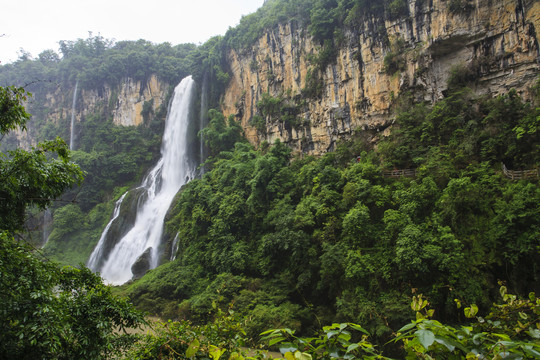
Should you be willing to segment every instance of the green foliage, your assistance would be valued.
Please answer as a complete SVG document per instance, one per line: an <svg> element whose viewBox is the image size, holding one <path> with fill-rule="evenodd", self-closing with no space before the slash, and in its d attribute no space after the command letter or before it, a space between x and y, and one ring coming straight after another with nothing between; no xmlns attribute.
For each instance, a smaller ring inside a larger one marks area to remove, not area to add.
<svg viewBox="0 0 540 360"><path fill-rule="evenodd" d="M58 138L53 141L47 141L40 143L29 151L19 149L0 153L0 229L11 231L17 231L22 229L25 219L25 213L27 208L34 205L43 210L51 204L53 199L61 195L67 188L82 181L82 173L79 167L70 161L70 155L66 144L62 139ZM0 88L0 102L1 106L0 121L1 136L18 127L24 128L29 115L25 111L22 103L26 98L26 92L19 88Z"/></svg>
<svg viewBox="0 0 540 360"><path fill-rule="evenodd" d="M384 65L385 72L388 74L393 74L399 71L403 71L406 65L404 55L405 45L406 45L404 40L402 37L398 37L392 41L390 45L390 50L385 56L383 61ZM397 0L394 2L399 2L402 0Z"/></svg>
<svg viewBox="0 0 540 360"><path fill-rule="evenodd" d="M42 250L43 254L49 259L57 262L61 264L76 266L87 261L99 239L104 228L109 221L114 205L113 201L107 204L99 204L86 214L83 213L84 218L75 217L76 223L72 224L62 224L57 222L53 224L53 229L48 238ZM63 206L55 210L62 213ZM74 209L74 215L80 214L78 210Z"/></svg>
<svg viewBox="0 0 540 360"><path fill-rule="evenodd" d="M448 77L447 83L449 91L455 91L465 87L473 81L476 77L472 70L467 66L463 64L459 64L454 66L450 69L449 79Z"/></svg>
<svg viewBox="0 0 540 360"><path fill-rule="evenodd" d="M258 110L265 120L264 124L278 121L284 123L288 129L299 127L300 122L297 115L300 113L300 106L295 98L292 96L290 91L286 93L281 93L276 97L274 97L268 93L263 93L260 100L256 104ZM259 121L262 127L262 121L256 119L253 121ZM264 133L266 130L266 125L264 128Z"/></svg>
<svg viewBox="0 0 540 360"><path fill-rule="evenodd" d="M192 51L189 56L191 64L190 71L196 81L202 86L207 85L207 90L209 102L208 104L209 108L220 106L219 100L229 82L230 76L228 72L226 57L227 52L226 47L226 40L220 36L215 36L203 44Z"/></svg>
<svg viewBox="0 0 540 360"><path fill-rule="evenodd" d="M169 262L149 272L140 280L131 286L121 291L122 294L129 296L137 307L151 314L160 316L166 319L177 319L185 316L186 310L179 306L181 302L188 299L196 294L201 294L208 285L208 281L204 279L200 267L196 266L184 266L177 262Z"/></svg>
<svg viewBox="0 0 540 360"><path fill-rule="evenodd" d="M54 228L53 232L57 232L55 236L61 237L67 233L72 232L84 227L85 217L79 206L74 204L70 204L60 208L55 211L54 218Z"/></svg>
<svg viewBox="0 0 540 360"><path fill-rule="evenodd" d="M533 119L538 116L538 110L521 100L512 89L508 94L492 99L475 99L467 88L456 85L446 98L440 101L430 108L423 104L414 105L397 115L398 128L388 140L381 144L381 152L387 164L404 168L418 165L422 163L428 165L428 159L438 157L438 172L442 171L441 167L447 167L446 171L451 171L451 168L464 168L470 164L488 161L494 165L503 162L510 168L531 167L538 162L537 153L538 140L534 125L530 126L531 131L521 133L522 137L518 138L514 129L518 129L521 124L534 124ZM446 156L444 160L439 157Z"/></svg>
<svg viewBox="0 0 540 360"><path fill-rule="evenodd" d="M334 34L334 30L337 25L337 0L320 0L314 1L310 13L310 24L308 29L313 37L318 41L323 42L332 38Z"/></svg>
<svg viewBox="0 0 540 360"><path fill-rule="evenodd" d="M244 359L245 352L243 348L245 335L240 320L233 310L229 309L225 312L221 311L214 302L214 320L205 325L195 326L186 321L180 322L170 322L155 326L152 334L144 335L140 342L124 355L126 359L148 360L157 358L166 359L182 358L199 359Z"/></svg>
<svg viewBox="0 0 540 360"><path fill-rule="evenodd" d="M175 84L190 73L190 69L192 65L190 55L197 47L192 44L173 45L166 43L156 45L144 40L114 42L99 36L90 35L88 39L80 39L73 41L59 41L60 47L61 59L51 50L45 50L35 61L30 57L20 59L15 63L0 67L0 84L28 84L31 91L45 95L47 91L54 91L59 84L71 86L78 80L80 88L101 90L106 83L112 87L118 86L124 78L129 77L137 81L147 82L153 73L164 82ZM39 101L45 100L40 96Z"/></svg>
<svg viewBox="0 0 540 360"><path fill-rule="evenodd" d="M494 304L490 313L485 318L477 317L477 323L462 325L458 328L431 319L436 311L427 307L429 303L422 295L414 296L410 307L416 312L416 320L400 328L387 344L401 342L406 353L406 359L422 359L443 358L447 359L500 358L538 358L540 354L540 300L531 292L528 300L517 300L517 296L508 294L505 286L501 286L504 304ZM330 326L324 326L322 332L312 337L297 337L295 332L287 328L265 331L263 340L268 341L268 346L277 346L285 359L325 359L329 358L366 359L389 359L368 340L369 333L361 326L351 323L335 323ZM467 318L474 318L479 308L473 304L463 310ZM456 300L459 309L461 302ZM353 330L360 334L353 334Z"/></svg>
<svg viewBox="0 0 540 360"><path fill-rule="evenodd" d="M388 1L387 8L388 15L390 19L394 20L405 16L409 13L408 5L407 1L403 0L390 0L392 1Z"/></svg>
<svg viewBox="0 0 540 360"><path fill-rule="evenodd" d="M255 13L242 17L239 25L234 28L229 29L224 38L224 42L230 47L242 51L246 51L263 35L264 31L270 31L277 28L280 24L291 23L296 24L301 28L307 28L315 40L322 44L328 39L336 44L340 43L340 33L342 29L357 30L366 21L382 21L386 18L394 20L409 14L407 2L403 0L386 1L366 0L275 0L268 1L260 8Z"/></svg>
<svg viewBox="0 0 540 360"><path fill-rule="evenodd" d="M475 8L475 5L469 0L451 0L448 4L448 9L451 13L456 14L466 14L468 13Z"/></svg>
<svg viewBox="0 0 540 360"><path fill-rule="evenodd" d="M475 316L479 308L474 304L463 309L467 318L476 318L477 322L456 328L431 319L435 311L427 309L428 303L421 295L414 297L411 306L416 312L416 320L402 327L393 341L402 341L407 354L407 359L429 359L437 357L442 357L452 359L468 359L489 357L494 359L505 358L540 358L540 299L536 297L534 293L529 293L529 299L519 301L515 295L508 294L505 286L501 286L500 290L504 303L493 305L489 314L485 318ZM461 308L461 302L456 300L457 305Z"/></svg>
<svg viewBox="0 0 540 360"><path fill-rule="evenodd" d="M136 327L142 322L142 315L138 312L125 300L112 295L109 287L104 285L99 277L86 268L61 267L54 263L44 261L32 252L30 248L23 243L16 241L3 231L0 235L0 273L2 277L0 284L0 322L2 329L0 336L0 351L5 359L58 359L87 358L98 359L107 358L115 352L121 352L124 347L134 340L115 330Z"/></svg>
<svg viewBox="0 0 540 360"><path fill-rule="evenodd" d="M242 50L246 49L257 41L262 36L264 31L275 28L279 24L288 21L293 21L297 22L301 25L308 25L310 17L310 8L312 5L313 0L280 0L278 1L268 1L260 8L255 13L242 17L238 26L228 30L225 36L225 41L227 45L238 50Z"/></svg>
<svg viewBox="0 0 540 360"><path fill-rule="evenodd" d="M328 65L334 62L337 55L337 51L336 46L331 39L325 39L321 48L319 52L316 56L312 57L310 61L319 72L324 72Z"/></svg>
<svg viewBox="0 0 540 360"><path fill-rule="evenodd" d="M239 124L235 122L233 117L230 117L226 120L222 113L214 109L211 109L208 114L210 119L208 126L204 129L201 132L202 137L210 152L210 156L215 156L224 151L230 150L234 147L235 143L244 141L242 128Z"/></svg>
<svg viewBox="0 0 540 360"><path fill-rule="evenodd" d="M79 167L70 161L70 157L65 141L59 139L42 143L28 151L20 149L8 152L8 155L2 153L0 159L0 196L3 200L0 204L1 228L12 231L22 228L25 218L25 211L29 205L35 205L43 210L52 203L52 199L61 195L67 188L82 181L82 173ZM58 158L49 159L48 154L55 154Z"/></svg>
<svg viewBox="0 0 540 360"><path fill-rule="evenodd" d="M13 86L9 87L0 87L0 134L2 137L10 131L20 128L22 130L26 130L26 122L29 120L30 116L26 111L23 105L23 102L27 101L29 94L22 88L17 88Z"/></svg>
<svg viewBox="0 0 540 360"><path fill-rule="evenodd" d="M304 94L307 98L318 99L322 94L324 84L321 75L318 70L314 70L310 67L307 72L305 86L302 90L303 96Z"/></svg>
<svg viewBox="0 0 540 360"><path fill-rule="evenodd" d="M294 332L287 328L274 330L269 330L263 333L264 337L263 340L267 340L269 345L278 345L280 351L286 360L303 359L307 360L316 359L340 358L353 359L385 359L367 339L369 333L359 325L351 323L335 323L329 326L324 326L321 333L314 337L306 338L297 337ZM361 333L361 340L352 340L352 331Z"/></svg>
<svg viewBox="0 0 540 360"><path fill-rule="evenodd" d="M359 27L362 23L364 21L372 15L375 15L376 18L382 18L384 14L385 3L387 3L383 1L365 0L345 0L340 2L342 15L341 14L341 18L344 19L344 24L354 28Z"/></svg>
<svg viewBox="0 0 540 360"><path fill-rule="evenodd" d="M478 308L474 303L463 309L467 319L476 319L476 322L453 326L431 319L435 314L435 309L429 309L429 302L421 295L414 295L409 307L416 313L415 320L397 330L386 344L379 347L370 342L370 333L363 327L354 323L332 323L309 337L295 335L297 331L290 328L275 328L261 333L261 341L268 344L268 349L278 349L285 359L388 359L389 345L402 342L402 351L395 354L400 358L413 359L443 358L447 359L500 358L538 358L540 354L540 300L531 292L527 300L519 300L516 295L508 294L506 287L501 285L500 292L505 302L491 306L491 312L484 318L477 316ZM125 354L126 358L135 359L172 358L178 357L219 359L223 356L233 359L266 359L268 354L258 351L248 356L241 347L248 344L245 329L250 327L254 319L238 317L230 305L224 312L215 300L210 311L213 320L204 325L193 325L187 321L158 324L133 347ZM460 309L462 302L456 299L455 302ZM242 299L237 305L245 305ZM250 344L258 347L263 344Z"/></svg>
<svg viewBox="0 0 540 360"><path fill-rule="evenodd" d="M85 268L61 267L38 257L26 243L15 241L12 234L22 230L25 219L25 210L34 204L43 209L51 204L52 200L72 185L82 180L82 172L78 166L70 162L70 153L64 141L58 138L56 140L43 142L29 151L18 149L2 155L0 166L1 185L0 190L1 203L0 214L0 323L2 330L0 334L0 352L5 359L58 359L89 358L96 359L107 358L115 351L121 352L124 346L129 343L129 338L114 331L136 326L142 322L142 316L126 300L112 296L110 288L103 284L101 278ZM8 101L0 100L4 105L1 110L2 134L17 126L24 126L27 116L22 106L23 97L16 96ZM79 208L74 205L63 209L60 221L65 221L64 227L77 225L70 222L83 219ZM1 91L0 95L9 97L11 93Z"/></svg>
<svg viewBox="0 0 540 360"><path fill-rule="evenodd" d="M150 119L150 117L153 113L154 100L152 97L152 99L143 103L143 107L141 113L146 124L147 123L148 123Z"/></svg>
<svg viewBox="0 0 540 360"><path fill-rule="evenodd" d="M255 115L249 120L250 125L256 128L257 132L265 136L267 131L265 118L259 115Z"/></svg>

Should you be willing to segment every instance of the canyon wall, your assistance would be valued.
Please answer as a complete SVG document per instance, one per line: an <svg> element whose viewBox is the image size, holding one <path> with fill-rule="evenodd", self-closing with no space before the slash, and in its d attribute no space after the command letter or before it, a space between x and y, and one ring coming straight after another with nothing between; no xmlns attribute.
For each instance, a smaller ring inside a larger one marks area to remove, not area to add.
<svg viewBox="0 0 540 360"><path fill-rule="evenodd" d="M222 99L222 109L225 115L233 115L240 121L249 141L258 147L263 141L273 142L276 138L290 145L296 153L319 155L334 149L336 142L363 131L372 135L389 127L393 122L392 107L398 97L406 91L410 92L416 101L434 102L442 97L447 87L447 81L452 69L461 69L470 80L469 86L478 94L498 95L514 87L523 98L531 97L530 87L536 82L539 72L539 53L537 30L540 26L540 2L532 0L476 0L460 11L452 11L448 0L409 0L409 15L397 20L366 18L358 30L345 32L335 59L321 71L322 92L317 96L306 97L306 86L314 69L314 61L323 47L314 41L306 29L297 28L293 21L265 33L249 50L240 52L232 49L228 54L231 80ZM293 123L265 114L260 105L264 96L278 98L299 110ZM256 127L254 119L260 122Z"/></svg>
<svg viewBox="0 0 540 360"><path fill-rule="evenodd" d="M105 84L100 90L78 90L74 108L76 127L89 116L98 115L103 118L111 118L115 125L124 126L138 126L144 122L143 109L146 103L146 110L156 112L166 100L170 85L159 80L156 76L151 76L146 83L127 78L118 86L113 88ZM74 86L66 89L59 86L56 91L47 93L44 99L36 99L30 98L27 106L28 112L33 115L27 132L18 132L17 136L20 146L27 148L35 144L37 137L35 133L39 127L33 124L45 123L64 124L69 125L73 108L73 98ZM69 138L64 139L69 142Z"/></svg>
<svg viewBox="0 0 540 360"><path fill-rule="evenodd" d="M476 94L495 96L514 88L523 98L531 98L531 88L538 80L540 61L537 31L540 27L540 2L536 0L407 0L408 14L393 20L381 15L366 16L355 29L344 30L336 44L335 53L320 66L324 46L312 38L308 30L293 22L285 23L265 32L253 46L243 50L229 50L227 56L230 81L221 99L222 112L227 116L233 115L241 124L249 141L255 146L278 139L288 144L295 153L318 155L334 150L337 142L357 134L364 135L365 141L375 141L378 133L387 133L393 123L395 105L402 94L407 93L417 102L424 101L432 103L444 96L450 74L458 68L470 80L468 84ZM92 114L99 114L122 126L139 125L144 122L143 111L155 111L163 104L170 89L169 85L152 76L145 84L128 78L115 88L105 86L99 90L79 90L75 108L75 118L78 125ZM40 121L65 124L71 118L73 89L60 89L49 94L38 106L47 111L34 110L30 102L29 111ZM36 137L31 131L19 134L20 145L29 146ZM264 99L279 102L273 112L263 107ZM457 10L450 5L456 2L467 5Z"/></svg>

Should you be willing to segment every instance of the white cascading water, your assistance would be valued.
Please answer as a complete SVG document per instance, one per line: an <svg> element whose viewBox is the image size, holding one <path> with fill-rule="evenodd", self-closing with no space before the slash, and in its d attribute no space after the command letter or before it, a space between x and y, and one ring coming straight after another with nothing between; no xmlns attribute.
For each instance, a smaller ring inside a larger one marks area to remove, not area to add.
<svg viewBox="0 0 540 360"><path fill-rule="evenodd" d="M94 271L98 271L98 266L101 259L103 255L103 251L107 236L107 235L112 224L118 217L120 213L120 208L123 201L128 192L125 192L119 199L115 204L115 208L114 209L112 218L106 226L102 234L87 263L88 268Z"/></svg>
<svg viewBox="0 0 540 360"><path fill-rule="evenodd" d="M78 85L78 80L77 80L74 91L73 96L72 104L71 119L70 139L69 148L70 150L74 150L74 146L75 138L74 140L75 134L75 127L74 129L75 123L75 109L77 97Z"/></svg>
<svg viewBox="0 0 540 360"><path fill-rule="evenodd" d="M145 178L141 186L147 191L146 198L139 206L133 228L115 245L101 269L101 275L109 283L115 285L123 284L132 278L131 268L137 258L143 254L147 248L151 248L150 268L156 268L158 261L158 249L160 244L165 216L174 197L182 186L194 177L196 167L189 159L187 141L189 118L189 111L194 85L193 79L189 75L176 87L167 117L162 143L162 157L156 165Z"/></svg>
<svg viewBox="0 0 540 360"><path fill-rule="evenodd" d="M176 259L176 254L178 250L179 245L178 240L179 242L179 234L177 233L172 243L171 250L171 255L170 260L173 261Z"/></svg>
<svg viewBox="0 0 540 360"><path fill-rule="evenodd" d="M51 232L52 218L52 214L51 209L47 208L44 210L43 217L43 236L42 247L46 245L49 236Z"/></svg>
<svg viewBox="0 0 540 360"><path fill-rule="evenodd" d="M200 137L199 142L200 146L199 150L200 162L203 163L205 157L204 150L204 139L202 131L208 121L206 121L208 109L207 100L207 77L205 76L202 87L201 92L200 110L199 127L199 131ZM200 170L201 176L204 172L204 168L205 167L201 166L201 172Z"/></svg>

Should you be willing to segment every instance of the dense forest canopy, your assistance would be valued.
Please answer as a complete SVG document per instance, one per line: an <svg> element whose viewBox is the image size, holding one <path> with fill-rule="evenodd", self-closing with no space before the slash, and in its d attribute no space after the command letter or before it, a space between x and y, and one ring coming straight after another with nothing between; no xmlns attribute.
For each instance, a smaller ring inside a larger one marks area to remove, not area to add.
<svg viewBox="0 0 540 360"><path fill-rule="evenodd" d="M538 162L537 122L539 109L520 100L513 92L495 99L476 98L465 88L458 88L434 106L408 105L398 111L396 130L391 137L381 140L376 150L371 150L361 141L346 142L322 158L291 159L290 150L279 142L265 149L256 150L246 143L238 142L211 160L211 170L202 179L193 181L182 191L167 223L170 232L179 234L180 244L176 260L127 288L135 302L150 310L160 306L167 312L169 301L186 300L179 310L181 315L204 316L216 289L224 286L221 293L264 324L275 314L289 326L308 326L323 318L357 321L383 337L408 316L407 310L411 291L419 291L430 298L440 317L455 320L456 310L453 302L456 298L488 307L499 280L509 282L514 290L525 293L538 285L538 203L540 192L535 181L512 182L501 175L501 161L517 167L534 167ZM384 178L382 169L387 166L416 167L415 178ZM234 130L234 122L224 129L222 114L213 111L209 129L222 129L223 134ZM206 288L206 306L199 291ZM525 136L521 128L531 129ZM149 293L157 295L151 302Z"/></svg>
<svg viewBox="0 0 540 360"><path fill-rule="evenodd" d="M78 79L82 88L95 89L105 85L114 86L127 77L140 81L147 80L150 74L156 74L161 80L174 84L190 73L189 61L187 57L197 47L192 44L185 44L173 46L168 43L154 44L145 40L113 42L99 35L73 41L59 41L60 55L52 50L45 50L35 59L24 56L20 57L16 62L2 66L0 71L2 83L11 83L17 85L34 85L28 89L35 92L41 86L73 85Z"/></svg>
<svg viewBox="0 0 540 360"><path fill-rule="evenodd" d="M514 180L504 176L503 167L518 170L540 167L540 80L532 91L535 96L526 102L513 90L494 98L476 95L469 88L467 68L453 67L443 97L434 103L418 102L408 91L395 95L390 132L367 143L360 132L322 157L293 156L290 148L278 141L254 147L245 140L240 123L219 111L221 96L230 79L226 55L229 49L246 52L267 30L288 22L310 34L322 49L314 59L314 83L302 90L302 101L314 101L321 96L319 74L331 62L347 31L358 32L366 20L384 43L387 39L380 22L409 15L406 0L268 0L256 13L243 17L238 26L200 45L154 44L144 40L114 42L98 36L59 43L59 53L47 49L35 59L24 53L16 63L0 66L1 175L0 197L11 200L1 203L2 274L10 274L1 284L6 290L0 315L10 330L2 334L13 351L47 354L52 359L59 351L72 356L105 356L118 339L111 327L140 324L141 316L86 269L62 268L35 256L31 249L13 240L13 233L32 223L46 207L54 212L53 229L41 254L70 265L85 263L110 217L116 199L136 185L158 156L168 102L155 111L146 102L141 126L115 126L110 117L110 104L103 104L82 121L77 150L69 152L60 137L69 138L67 115L55 123L47 122L46 96L78 87L99 92L118 88L127 77L144 84L153 76L171 87L188 74L193 74L201 92L206 88L209 109L207 127L198 134L207 148L203 175L183 187L170 208L165 227L169 255L162 265L114 291L130 298L138 308L165 319L188 319L198 326L185 322L166 325L132 349L131 358L146 359L164 355L220 358L215 351L227 351L231 358L240 358L240 337L253 347L262 338L296 352L296 359L353 355L379 357L378 350L393 357L434 355L462 358L474 352L496 354L497 334L517 352L533 357L539 355L539 301L531 291L540 292L540 191L537 178ZM254 116L252 126L265 117L278 117L294 127L296 111L285 94L275 97L265 93L258 102L259 118ZM13 150L17 142L5 135L19 125L26 125L40 144L29 151ZM31 120L22 104L25 92L7 85L23 86L35 94L28 104L34 116ZM468 11L469 1L448 0L447 5L452 12ZM44 334L45 341L35 344L43 323L63 319ZM459 328L465 317L474 319L475 312L490 315L476 324ZM392 57L385 57L384 70L393 73L401 67ZM24 314L36 308L52 310L50 317L43 311L27 322ZM58 332L67 339L59 349L52 345ZM296 336L315 334L324 325L322 338L301 339ZM408 176L389 176L389 170L408 169ZM88 316L95 321L80 329L76 324ZM353 339L347 331L371 334L369 342L357 334ZM343 349L330 342L339 332ZM316 341L323 346L317 349L305 345ZM504 304L491 308L501 295ZM264 334L268 328L289 328ZM59 285L62 296L52 295ZM62 193L64 201L51 202ZM177 249L170 243L177 237Z"/></svg>

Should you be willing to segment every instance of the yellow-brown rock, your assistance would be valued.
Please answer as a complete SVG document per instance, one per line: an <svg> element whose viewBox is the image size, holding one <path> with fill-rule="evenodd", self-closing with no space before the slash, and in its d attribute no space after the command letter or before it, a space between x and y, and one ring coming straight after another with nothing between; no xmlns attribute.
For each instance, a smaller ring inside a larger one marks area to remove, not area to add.
<svg viewBox="0 0 540 360"><path fill-rule="evenodd" d="M279 120L266 119L266 132L259 132L251 124L254 115L261 115L257 103L265 92L275 97L288 91L291 98L301 94L311 67L309 54L317 55L322 47L313 41L306 29L298 29L295 23L284 24L264 34L250 50L241 53L231 50L228 57L232 77L222 100L222 110L226 116L233 114L239 119L250 142L256 146L263 141L273 142L276 138L287 143L298 153L320 155L333 149L338 140L347 138L359 131L368 130L372 133L383 130L392 124L392 102L404 91L412 92L416 100L434 102L443 96L451 69L459 65L469 70L475 79L470 85L476 93L495 95L503 93L514 87L525 99L539 74L539 52L536 29L540 26L540 3L533 0L478 0L470 2L475 6L466 11L450 12L448 0L433 0L424 2L408 1L410 16L394 21L381 21L383 29L373 26L374 19L370 19L359 31L346 33L344 44L338 51L335 61L326 67L322 75L323 85L322 97L307 100L300 115L300 126L292 127ZM398 55L402 65L398 71L391 73L384 68L384 59L391 51Z"/></svg>
<svg viewBox="0 0 540 360"><path fill-rule="evenodd" d="M139 126L144 122L142 113L145 102L149 102L155 112L165 101L169 88L169 84L160 81L154 74L144 83L127 78L115 89L105 84L101 90L79 90L76 99L74 113L76 123L84 122L89 115L97 115L107 118L111 116L114 124L120 126ZM34 111L32 99L27 105L30 112L35 120L50 122L57 124L61 121L67 122L71 119L74 87L68 90L59 88L55 92L46 94L44 108L48 109L44 115ZM21 147L28 148L36 143L31 121L28 132L17 132L16 136ZM35 119L42 116L46 117L43 119ZM68 143L70 139L65 139Z"/></svg>
<svg viewBox="0 0 540 360"><path fill-rule="evenodd" d="M139 82L136 82L130 79L122 83L121 88L118 94L118 100L113 111L113 122L117 125L130 126L134 125L137 126L143 123L143 119L142 112L144 103L148 101L153 101L153 109L155 110L164 102L168 85L158 81L157 76L152 76L148 82L144 85ZM143 90L141 92L141 86L143 86Z"/></svg>

